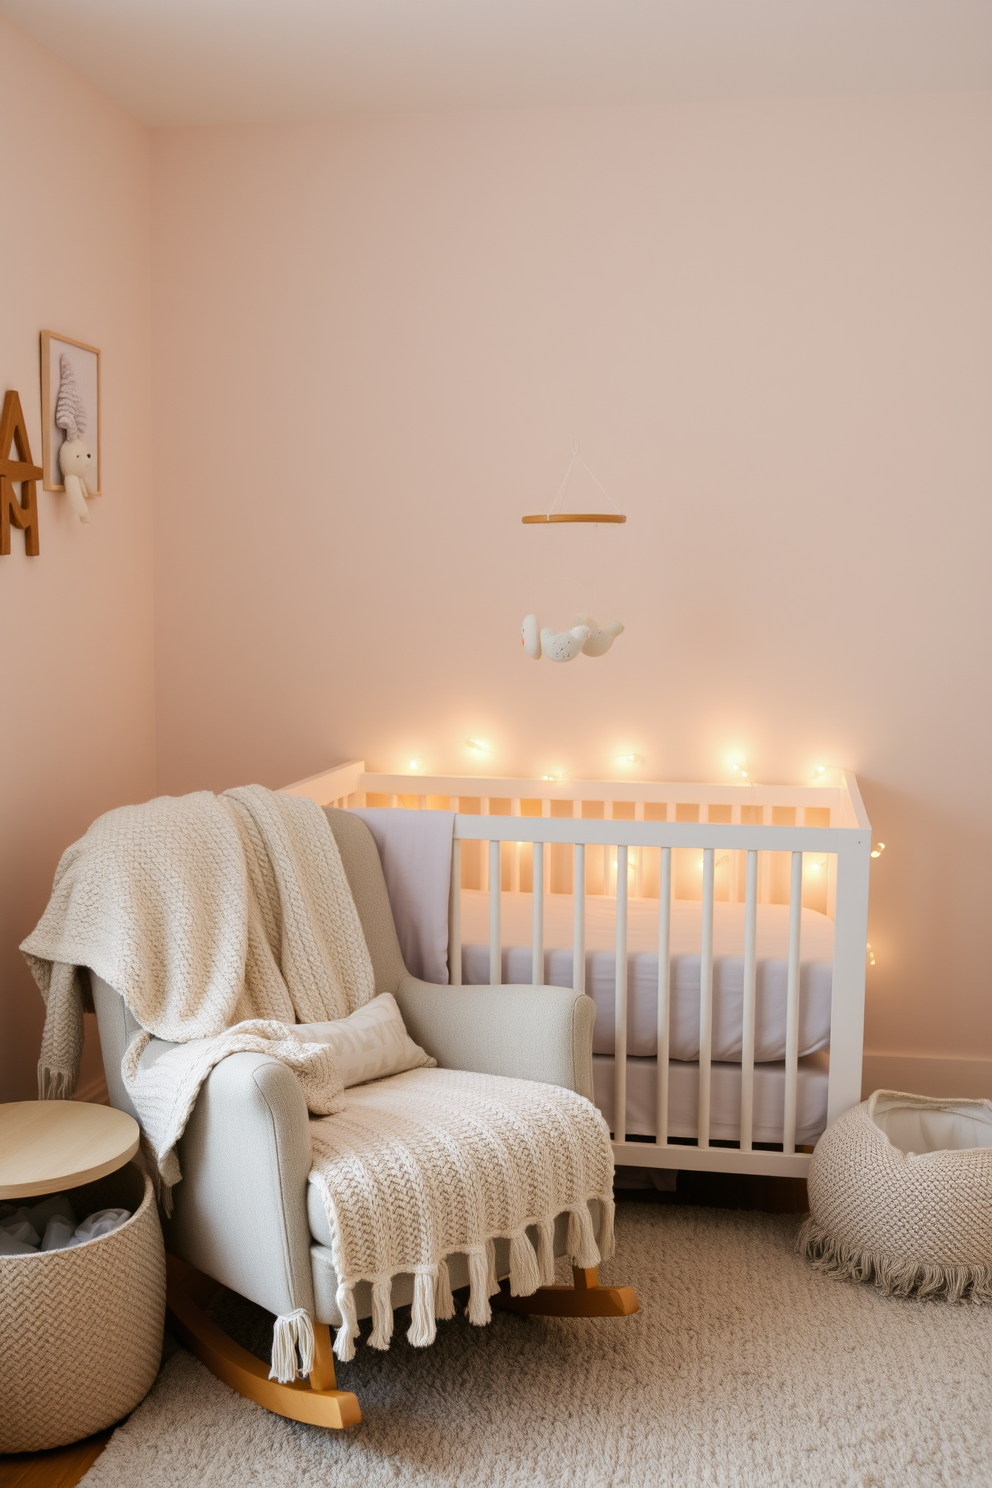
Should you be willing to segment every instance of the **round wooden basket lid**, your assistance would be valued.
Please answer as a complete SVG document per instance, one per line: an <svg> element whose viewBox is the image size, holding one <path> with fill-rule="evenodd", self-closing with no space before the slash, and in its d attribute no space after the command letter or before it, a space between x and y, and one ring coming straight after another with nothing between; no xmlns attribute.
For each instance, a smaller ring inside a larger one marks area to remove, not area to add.
<svg viewBox="0 0 992 1488"><path fill-rule="evenodd" d="M90 1182L123 1166L138 1150L140 1133L137 1122L128 1114L111 1107L68 1100L43 1100L0 1104L0 1200L23 1198L56 1192Z"/></svg>

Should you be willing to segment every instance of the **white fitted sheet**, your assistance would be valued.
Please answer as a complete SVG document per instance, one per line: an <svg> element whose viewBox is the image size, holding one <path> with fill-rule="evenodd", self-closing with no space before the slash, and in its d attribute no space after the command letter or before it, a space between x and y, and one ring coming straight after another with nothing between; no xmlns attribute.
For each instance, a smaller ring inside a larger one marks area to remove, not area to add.
<svg viewBox="0 0 992 1488"><path fill-rule="evenodd" d="M784 1059L788 955L789 906L762 904L757 906L755 1041L755 1061L768 1062ZM658 900L630 897L628 909L628 1054L639 1059L657 1055ZM744 904L717 901L714 905L713 1060L740 1061L742 1043ZM701 901L676 899L672 903L670 1047L672 1059L689 1063L699 1058L699 1024ZM802 909L800 939L799 1053L802 1057L829 1046L834 921L814 910ZM615 899L591 894L586 899L586 989L597 1006L593 1051L601 1056L615 1052ZM505 891L501 895L502 980L506 984L531 983L532 895ZM572 986L573 901L571 895L547 894L544 901L544 984ZM462 973L464 983L484 985L489 983L489 896L487 891L463 889L461 903Z"/></svg>
<svg viewBox="0 0 992 1488"><path fill-rule="evenodd" d="M753 1141L773 1143L782 1142L784 1110L785 1068L783 1062L755 1066L753 1098ZM826 1128L828 1073L819 1060L800 1061L798 1072L796 1144L802 1146L813 1144ZM656 1136L657 1059L627 1059L626 1129L628 1136ZM733 1063L714 1063L711 1067L711 1138L718 1140L740 1140L741 1066ZM669 1136L693 1139L697 1134L699 1065L673 1061L669 1065ZM613 1057L593 1056L595 1103L613 1129L615 1065Z"/></svg>

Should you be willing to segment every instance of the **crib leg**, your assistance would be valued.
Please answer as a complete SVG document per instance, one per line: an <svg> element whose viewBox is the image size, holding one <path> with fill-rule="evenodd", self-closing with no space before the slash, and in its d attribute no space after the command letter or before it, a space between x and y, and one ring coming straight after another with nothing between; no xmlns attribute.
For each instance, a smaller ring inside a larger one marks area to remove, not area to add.
<svg viewBox="0 0 992 1488"><path fill-rule="evenodd" d="M232 1340L204 1311L219 1285L186 1263L170 1255L167 1259L167 1300L170 1331L220 1379L240 1394L278 1415L309 1424L341 1429L361 1422L360 1406L354 1393L337 1390L328 1325L314 1324L315 1344L314 1368L307 1383L301 1380L285 1383L269 1380L267 1365Z"/></svg>
<svg viewBox="0 0 992 1488"><path fill-rule="evenodd" d="M543 1286L529 1296L514 1297L510 1294L508 1281L501 1282L501 1292L492 1298L492 1304L504 1310L527 1315L567 1317L618 1317L631 1315L640 1309L635 1290L629 1286L600 1286L598 1278L598 1268L573 1268L574 1285Z"/></svg>

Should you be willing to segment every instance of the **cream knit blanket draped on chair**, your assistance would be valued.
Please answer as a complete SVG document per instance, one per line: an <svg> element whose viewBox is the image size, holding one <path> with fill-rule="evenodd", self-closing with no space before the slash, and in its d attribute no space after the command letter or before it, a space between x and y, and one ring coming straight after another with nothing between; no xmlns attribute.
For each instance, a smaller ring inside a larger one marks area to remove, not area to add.
<svg viewBox="0 0 992 1488"><path fill-rule="evenodd" d="M296 1072L312 1113L313 1173L328 1215L343 1323L334 1346L341 1359L352 1357L357 1326L353 1290L359 1280L373 1283L373 1345L387 1348L392 1331L391 1280L401 1273L416 1277L411 1342L432 1342L435 1317L452 1315L446 1256L465 1252L470 1265L470 1320L486 1323L495 1282L494 1240L509 1239L511 1288L525 1295L553 1277L553 1221L569 1213L568 1252L575 1265L592 1266L613 1249L612 1154L606 1125L592 1105L571 1091L531 1082L446 1070L418 1070L343 1092L331 1048L299 1040L292 1025L342 1018L375 995L372 964L336 843L324 813L312 802L250 786L217 797L204 792L109 812L63 855L44 917L22 947L48 1006L38 1074L42 1095L68 1098L78 1075L89 968L119 992L142 1028L128 1046L121 1069L155 1165L164 1202L181 1176L175 1150L204 1078L220 1059L245 1049L269 1053ZM299 1311L276 1322L273 1349L274 1377L293 1378L298 1344L304 1373L312 1364L313 1334L309 1319ZM602 1205L598 1248L587 1201Z"/></svg>
<svg viewBox="0 0 992 1488"><path fill-rule="evenodd" d="M204 1079L219 1060L234 1052L264 1052L287 1063L300 1078L311 1112L322 1114L338 1109L342 1084L329 1048L301 1042L293 1033L294 1023L339 1019L371 999L375 992L371 961L335 839L323 811L312 802L249 785L217 797L205 792L117 809L98 819L60 861L50 902L34 933L21 945L48 1005L38 1073L41 1096L68 1098L76 1086L82 1043L84 1009L91 1009L87 967L118 991L143 1030L127 1047L121 1073L142 1125L143 1141L166 1213L171 1209L171 1189L181 1176L175 1150Z"/></svg>
<svg viewBox="0 0 992 1488"><path fill-rule="evenodd" d="M372 1347L387 1349L393 1328L390 1281L399 1273L414 1275L414 1293L409 1342L420 1347L435 1340L435 1317L450 1318L455 1313L445 1258L454 1253L467 1254L470 1283L468 1320L481 1325L490 1321L489 1297L497 1291L494 1240L510 1240L510 1292L525 1296L554 1281L554 1221L568 1212L567 1254L574 1266L593 1267L613 1253L613 1155L606 1123L590 1102L572 1091L542 1083L445 1069L419 1069L348 1090L342 1112L310 1123L315 1164L311 1177L324 1201L338 1281L337 1303L344 1321L333 1348L342 1361L353 1358L357 1321L353 1290L358 1280L372 1282ZM587 1201L599 1200L601 1217L597 1244Z"/></svg>

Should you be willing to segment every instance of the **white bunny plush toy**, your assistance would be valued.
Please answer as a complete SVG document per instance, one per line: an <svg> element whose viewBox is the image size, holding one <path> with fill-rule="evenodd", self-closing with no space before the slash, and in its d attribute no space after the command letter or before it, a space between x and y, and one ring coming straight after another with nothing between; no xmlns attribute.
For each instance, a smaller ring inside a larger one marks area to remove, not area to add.
<svg viewBox="0 0 992 1488"><path fill-rule="evenodd" d="M74 439L63 444L59 453L60 466L64 482L66 495L71 511L82 523L90 520L85 498L93 493L87 483L87 474L92 478L92 456L81 439Z"/></svg>
<svg viewBox="0 0 992 1488"><path fill-rule="evenodd" d="M90 518L85 498L94 494L91 484L93 467L92 456L82 439L86 426L86 414L68 357L63 353L60 359L60 383L54 423L66 433L66 439L59 451L59 461L64 483L66 496L71 512L82 522L89 522Z"/></svg>

